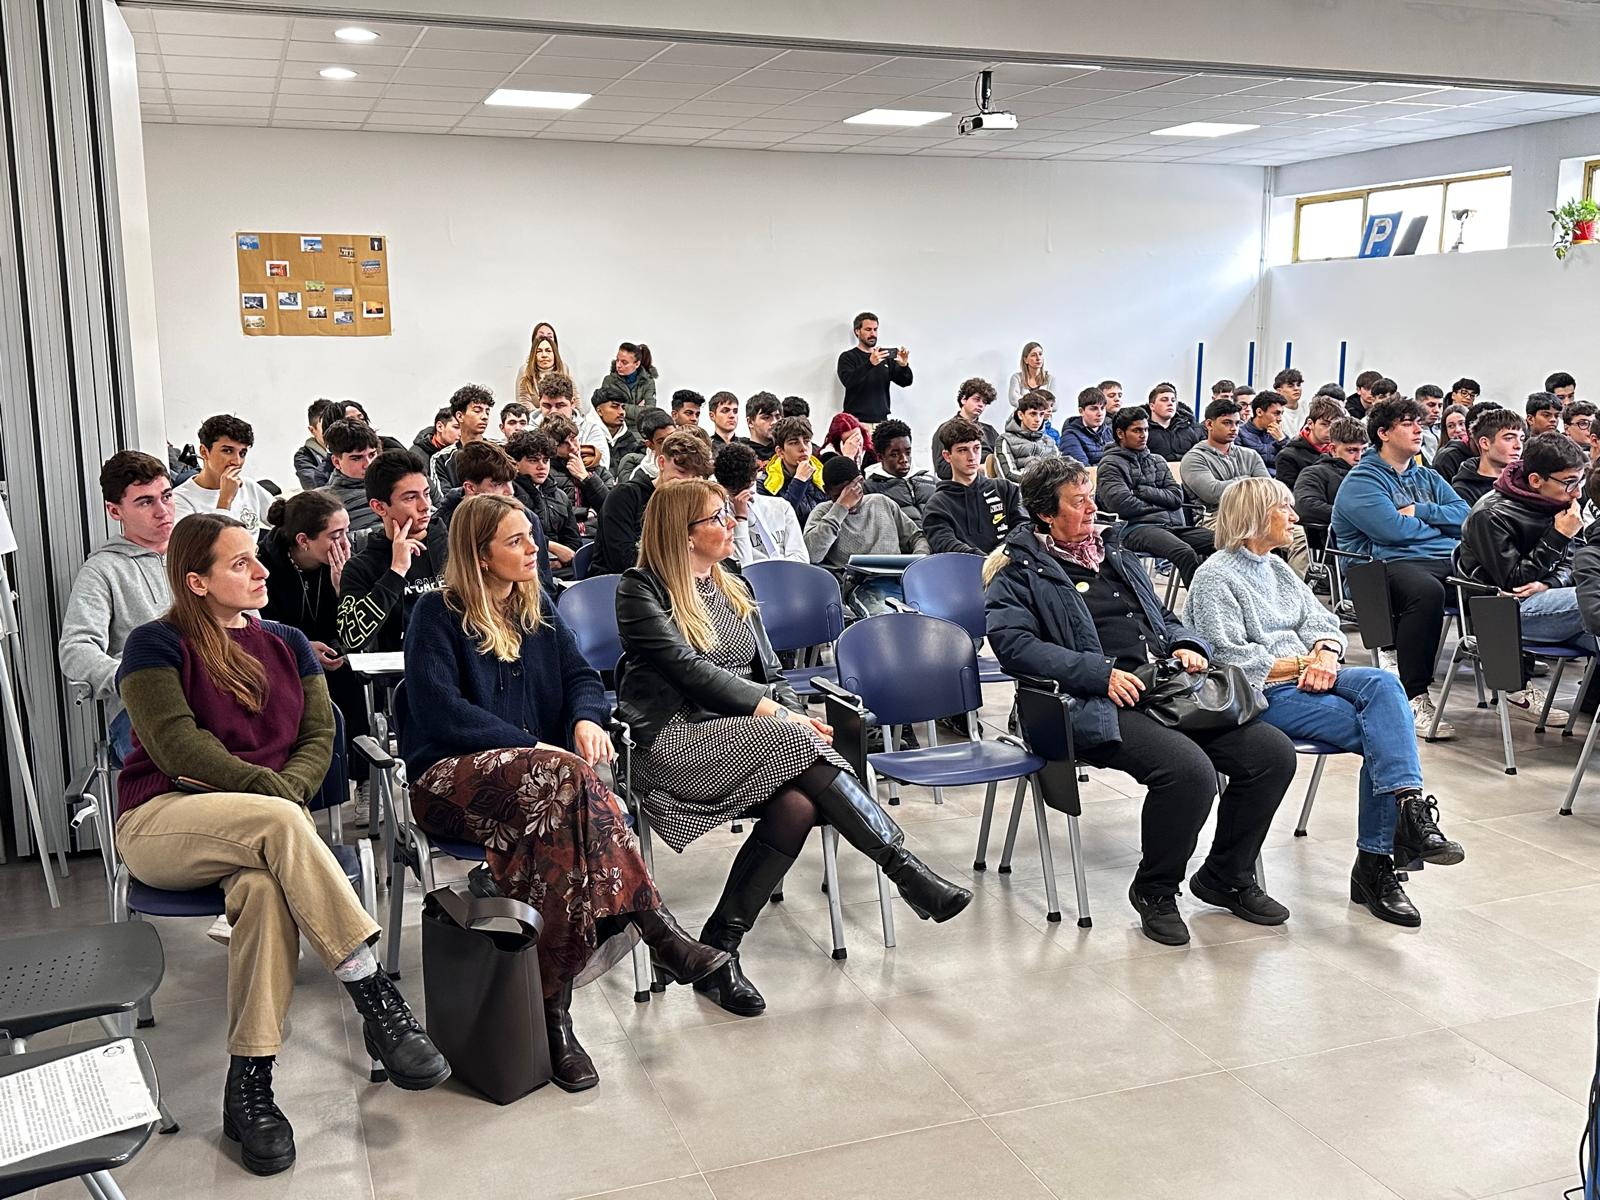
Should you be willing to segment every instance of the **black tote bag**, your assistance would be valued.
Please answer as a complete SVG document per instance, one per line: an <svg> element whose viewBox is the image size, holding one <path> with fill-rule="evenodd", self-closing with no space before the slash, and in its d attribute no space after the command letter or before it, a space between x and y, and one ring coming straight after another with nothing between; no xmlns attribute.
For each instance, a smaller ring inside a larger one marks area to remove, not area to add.
<svg viewBox="0 0 1600 1200"><path fill-rule="evenodd" d="M427 1033L451 1066L454 1078L499 1104L509 1104L548 1082L552 1074L536 945L544 925L540 914L528 904L508 898L479 898L447 886L429 893L423 901L422 940ZM516 922L517 930L478 928L494 918Z"/></svg>
<svg viewBox="0 0 1600 1200"><path fill-rule="evenodd" d="M1238 666L1210 663L1205 671L1189 673L1175 657L1139 666L1134 672L1146 686L1137 707L1163 725L1185 733L1215 732L1238 727L1260 716L1267 707L1264 693L1252 686Z"/></svg>

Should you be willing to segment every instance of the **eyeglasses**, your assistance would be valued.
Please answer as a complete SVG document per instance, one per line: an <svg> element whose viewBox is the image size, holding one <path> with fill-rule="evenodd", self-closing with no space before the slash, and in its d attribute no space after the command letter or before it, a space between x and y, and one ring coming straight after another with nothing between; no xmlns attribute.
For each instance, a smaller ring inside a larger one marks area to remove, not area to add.
<svg viewBox="0 0 1600 1200"><path fill-rule="evenodd" d="M717 512L709 516L690 522L688 527L692 530L697 526L711 522L716 522L725 526L731 526L737 521L731 505L724 504Z"/></svg>
<svg viewBox="0 0 1600 1200"><path fill-rule="evenodd" d="M1585 417L1567 421L1567 426L1587 429L1592 428L1594 419Z"/></svg>
<svg viewBox="0 0 1600 1200"><path fill-rule="evenodd" d="M1582 486L1582 475L1567 478L1550 477L1550 482L1558 484L1569 494L1576 494Z"/></svg>

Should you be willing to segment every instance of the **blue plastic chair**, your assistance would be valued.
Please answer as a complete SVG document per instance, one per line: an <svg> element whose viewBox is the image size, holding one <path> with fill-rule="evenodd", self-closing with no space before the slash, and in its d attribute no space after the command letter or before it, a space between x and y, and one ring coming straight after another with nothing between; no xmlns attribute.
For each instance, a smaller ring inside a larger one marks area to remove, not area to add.
<svg viewBox="0 0 1600 1200"><path fill-rule="evenodd" d="M1316 756L1316 760L1294 836L1299 837L1307 836L1308 822L1320 784L1328 756L1347 753L1343 748L1330 743L1313 739L1293 739L1296 755Z"/></svg>
<svg viewBox="0 0 1600 1200"><path fill-rule="evenodd" d="M596 553L596 543L592 541L584 543L577 548L571 561L571 574L574 581L581 581L588 577L591 566Z"/></svg>
<svg viewBox="0 0 1600 1200"><path fill-rule="evenodd" d="M902 578L902 589L907 605L917 612L951 621L962 627L975 642L987 637L982 576L983 556L963 553L932 554L911 564ZM993 656L982 655L977 658L980 683L1013 682Z"/></svg>
<svg viewBox="0 0 1600 1200"><path fill-rule="evenodd" d="M759 604L764 627L775 652L807 651L824 646L831 648L845 628L844 607L838 578L821 566L777 559L752 563L742 571ZM820 694L812 678L837 679L835 667L820 665L784 669L781 674L802 698Z"/></svg>
<svg viewBox="0 0 1600 1200"><path fill-rule="evenodd" d="M610 574L588 577L562 590L557 600L558 611L571 630L586 661L604 677L612 677L623 653L616 617L616 592L621 576ZM607 690L607 704L615 708L615 691Z"/></svg>

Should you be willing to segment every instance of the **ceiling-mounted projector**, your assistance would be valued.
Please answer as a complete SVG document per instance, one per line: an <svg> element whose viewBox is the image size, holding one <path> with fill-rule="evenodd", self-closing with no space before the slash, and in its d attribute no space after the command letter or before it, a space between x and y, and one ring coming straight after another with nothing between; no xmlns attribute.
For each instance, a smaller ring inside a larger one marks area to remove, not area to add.
<svg viewBox="0 0 1600 1200"><path fill-rule="evenodd" d="M964 136L994 131L1018 129L1019 122L1015 113L991 110L992 86L992 70L984 70L979 74L975 90L975 100L979 111L961 118L958 125L959 133Z"/></svg>

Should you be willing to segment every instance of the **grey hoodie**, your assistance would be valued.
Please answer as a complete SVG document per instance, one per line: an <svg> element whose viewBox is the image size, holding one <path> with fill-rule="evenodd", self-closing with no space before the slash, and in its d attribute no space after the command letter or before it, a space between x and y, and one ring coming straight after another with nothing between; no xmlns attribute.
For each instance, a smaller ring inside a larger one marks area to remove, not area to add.
<svg viewBox="0 0 1600 1200"><path fill-rule="evenodd" d="M89 556L73 583L63 621L63 631L58 647L58 661L66 677L90 684L96 697L108 701L108 713L113 716L122 708L115 681L123 647L132 629L161 617L171 603L163 556L118 534Z"/></svg>

